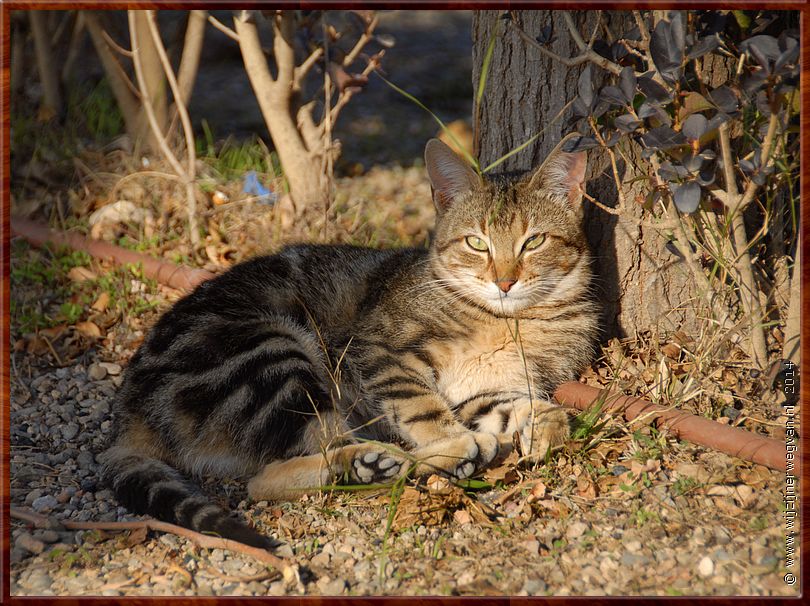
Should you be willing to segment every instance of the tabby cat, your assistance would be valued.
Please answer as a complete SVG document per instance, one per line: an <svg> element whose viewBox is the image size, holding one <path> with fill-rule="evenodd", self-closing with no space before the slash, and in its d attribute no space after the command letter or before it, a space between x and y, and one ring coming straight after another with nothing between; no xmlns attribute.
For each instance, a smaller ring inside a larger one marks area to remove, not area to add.
<svg viewBox="0 0 810 606"><path fill-rule="evenodd" d="M115 407L115 432L111 446L102 457L104 477L121 503L134 512L257 546L268 546L270 541L207 500L191 476L250 477L248 491L253 500L278 499L341 480L356 483L390 482L414 464L413 474L441 473L463 480L485 467L518 432L521 450L540 458L568 436L567 415L547 398L557 384L575 378L592 357L597 325L596 306L589 296L590 258L582 230L581 193L586 163L584 155L554 151L539 169L522 180L483 182L472 168L437 139L427 143L425 158L437 213L435 234L429 249L378 250L339 245L296 245L237 265L180 300L159 320L129 364Z"/></svg>

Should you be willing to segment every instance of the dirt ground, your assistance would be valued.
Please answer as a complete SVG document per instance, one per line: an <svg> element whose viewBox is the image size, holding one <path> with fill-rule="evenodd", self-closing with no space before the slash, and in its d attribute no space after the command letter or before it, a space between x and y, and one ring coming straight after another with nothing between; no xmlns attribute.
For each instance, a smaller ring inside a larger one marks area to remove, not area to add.
<svg viewBox="0 0 810 606"><path fill-rule="evenodd" d="M799 576L798 519L788 528L785 474L684 442L645 424L571 412L573 438L546 463L529 470L508 459L463 488L436 477L387 489L325 492L282 503L250 502L243 478L202 484L207 493L283 544L275 551L298 571L288 579L251 557L222 549L204 549L174 534L63 529L59 521L108 522L139 519L117 505L110 491L99 482L97 461L111 427L110 405L128 360L155 319L182 294L144 278L136 267L118 268L74 253L33 248L16 239L12 242L11 435L11 507L45 516L54 523L42 529L17 518L11 528L11 595L50 595L272 595L662 595L797 596ZM195 258L173 230L179 223L170 213L99 231L98 236L165 259L222 271L235 262L297 240L317 238L375 246L425 245L433 219L429 186L418 159L425 139L435 133L435 123L379 82L371 84L362 102L348 106L342 128L345 167L362 166L339 180L328 230L314 234L299 225L282 229L277 209L239 201L240 182L217 184L233 202L201 209L208 224L204 255ZM647 335L605 343L599 359L583 376L583 382L640 396L783 441L790 411L783 388L767 375L748 371L745 354L733 346L711 360L700 354L704 335ZM431 55L425 49L445 48L458 62L457 73L431 88L431 61L402 61L391 51L390 77L419 83L421 97L433 100L448 121L469 113L469 14L391 14L383 22L411 58ZM83 209L119 185L117 197L147 209L172 202L165 183L142 178L120 183L130 167L116 153L87 151L81 158L95 178L80 178L59 191L48 183L15 189L15 208L60 225L60 204ZM229 67L214 69L202 84L218 90ZM220 122L217 129L254 129L248 115L241 124Z"/></svg>

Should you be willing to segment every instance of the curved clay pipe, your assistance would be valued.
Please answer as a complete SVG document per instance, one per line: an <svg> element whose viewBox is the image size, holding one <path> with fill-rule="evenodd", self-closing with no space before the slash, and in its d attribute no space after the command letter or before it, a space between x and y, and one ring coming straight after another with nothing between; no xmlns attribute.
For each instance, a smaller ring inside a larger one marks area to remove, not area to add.
<svg viewBox="0 0 810 606"><path fill-rule="evenodd" d="M598 398L604 397L603 412L620 412L627 422L643 415L658 428L665 428L678 438L781 471L786 471L786 456L785 443L742 429L721 424L711 420L691 414L682 410L660 406L639 398L613 393L576 382L568 382L559 386L553 396L560 404L582 410L588 410Z"/></svg>
<svg viewBox="0 0 810 606"><path fill-rule="evenodd" d="M129 263L142 265L145 276L176 289L189 291L199 284L214 277L214 274L206 270L186 267L123 248L103 241L86 238L80 234L53 230L44 225L26 219L11 217L11 230L15 234L23 237L32 244L40 247L48 243L64 246L83 251L97 258L111 260L120 265Z"/></svg>

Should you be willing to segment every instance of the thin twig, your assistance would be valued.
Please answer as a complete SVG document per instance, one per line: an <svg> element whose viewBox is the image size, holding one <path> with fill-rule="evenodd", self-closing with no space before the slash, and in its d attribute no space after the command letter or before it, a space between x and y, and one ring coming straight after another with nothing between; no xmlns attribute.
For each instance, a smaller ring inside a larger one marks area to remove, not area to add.
<svg viewBox="0 0 810 606"><path fill-rule="evenodd" d="M181 121L185 137L188 168L185 174L185 179L190 238L192 245L196 247L199 243L199 232L196 214L196 190L194 180L196 168L196 149L193 132L189 116L179 86L157 28L155 12L151 10L146 12L146 20L157 52L174 98L176 108Z"/></svg>
<svg viewBox="0 0 810 606"><path fill-rule="evenodd" d="M295 68L295 86L300 88L302 81L310 70L324 54L324 50L323 47L317 47L301 64Z"/></svg>
<svg viewBox="0 0 810 606"><path fill-rule="evenodd" d="M208 21L217 29L224 33L230 38L239 43L239 35L235 31L224 24L217 19L212 15L208 14Z"/></svg>
<svg viewBox="0 0 810 606"><path fill-rule="evenodd" d="M204 534L179 526L150 518L138 521L124 522L80 522L68 520L53 520L45 516L11 506L10 513L12 518L28 522L36 526L49 528L58 525L68 530L98 530L119 531L144 529L171 534L188 539L199 547L207 549L221 549L249 555L256 559L269 564L281 571L285 578L294 573L288 563L284 560L264 549L254 547L232 540Z"/></svg>
<svg viewBox="0 0 810 606"><path fill-rule="evenodd" d="M107 44L114 50L118 53L129 58L133 57L132 56L132 51L124 48L117 44L107 32L106 30L102 30L101 34Z"/></svg>
<svg viewBox="0 0 810 606"><path fill-rule="evenodd" d="M353 63L367 43L371 40L374 30L378 23L378 16L375 14L371 21L367 26L365 30L349 53L344 58L342 64L344 68L349 66Z"/></svg>

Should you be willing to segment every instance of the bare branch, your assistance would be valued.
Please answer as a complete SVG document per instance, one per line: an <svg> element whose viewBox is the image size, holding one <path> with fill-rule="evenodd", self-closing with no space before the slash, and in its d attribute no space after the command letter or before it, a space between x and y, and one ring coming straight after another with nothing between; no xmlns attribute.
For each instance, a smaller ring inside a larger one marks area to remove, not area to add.
<svg viewBox="0 0 810 606"><path fill-rule="evenodd" d="M128 19L132 44L133 60L136 75L142 98L142 105L146 114L150 127L160 150L175 172L182 177L189 178L185 170L171 150L165 137L161 131L147 86L141 62L138 37L134 11L129 10Z"/></svg>
<svg viewBox="0 0 810 606"><path fill-rule="evenodd" d="M172 534L188 539L198 546L207 549L222 549L248 555L273 566L282 572L287 579L290 574L290 566L282 559L263 549L246 545L230 539L225 539L200 533L180 526L149 518L144 520L127 522L79 522L70 520L56 521L35 513L11 507L11 517L33 524L38 527L51 528L55 526L60 526L68 530L106 530L113 531L136 530L143 528L154 531Z"/></svg>
<svg viewBox="0 0 810 606"><path fill-rule="evenodd" d="M184 105L188 105L197 75L204 37L207 11L193 10L189 14L189 18L184 40L184 45L177 73L177 79L180 99Z"/></svg>
<svg viewBox="0 0 810 606"><path fill-rule="evenodd" d="M57 69L51 49L50 40L47 33L47 28L43 11L37 10L29 10L29 18L34 41L37 69L42 87L45 106L58 115L62 109L62 101L57 73Z"/></svg>
<svg viewBox="0 0 810 606"><path fill-rule="evenodd" d="M364 47L372 38L374 29L375 29L378 23L378 16L375 14L371 21L368 24L365 30L349 53L344 58L342 63L343 67L349 67L357 58Z"/></svg>
<svg viewBox="0 0 810 606"><path fill-rule="evenodd" d="M138 130L136 125L139 112L139 105L140 93L137 88L128 77L109 47L103 35L103 29L98 19L96 11L82 11L86 25L92 41L102 63L113 93L120 108L127 126L127 131L133 136Z"/></svg>
<svg viewBox="0 0 810 606"><path fill-rule="evenodd" d="M195 248L199 243L199 232L196 214L196 191L194 181L196 161L196 151L192 127L188 113L183 100L181 91L173 71L167 54L159 33L156 22L155 11L146 11L146 21L155 47L174 98L176 107L182 124L185 137L188 166L186 173L184 174L186 187L187 209L189 223L190 239ZM202 24L203 20L197 14L197 18Z"/></svg>
<svg viewBox="0 0 810 606"><path fill-rule="evenodd" d="M102 30L101 34L108 46L118 53L129 58L133 57L132 56L132 51L126 49L117 44L107 32L106 30Z"/></svg>
<svg viewBox="0 0 810 606"><path fill-rule="evenodd" d="M751 324L751 356L754 363L761 370L767 361L767 344L762 323L764 316L759 299L759 291L753 273L749 249L751 244L748 240L742 211L748 203L739 198L738 189L734 172L728 121L719 126L719 137L726 189L730 199L739 201L729 208L732 226L731 238L736 256L734 267L738 275L737 281L740 286L740 298ZM766 134L767 147L763 142L762 153L769 153L775 127L771 129L769 124L769 139ZM752 180L746 192L751 191L751 200L758 186ZM771 116L771 124L775 124L775 111ZM771 159L763 156L763 166Z"/></svg>
<svg viewBox="0 0 810 606"><path fill-rule="evenodd" d="M277 68L277 81L279 85L277 89L277 94L286 99L291 93L295 67L294 46L294 16L292 11L284 10L277 13L273 21L273 51Z"/></svg>
<svg viewBox="0 0 810 606"><path fill-rule="evenodd" d="M616 64L595 53L592 49L588 49L581 37L579 37L579 41L583 43L583 46L586 50L581 54L572 58L568 58L562 57L539 43L529 35L512 19L510 22L522 39L529 44L551 59L559 62L568 67L573 67L586 62L591 62L607 70L616 75L621 73L622 68Z"/></svg>
<svg viewBox="0 0 810 606"><path fill-rule="evenodd" d="M294 79L296 88L300 88L302 82L310 70L324 54L324 49L321 47L317 47L301 64L295 68L295 77Z"/></svg>
<svg viewBox="0 0 810 606"><path fill-rule="evenodd" d="M342 109L360 89L354 87L350 87L343 90L333 108L331 119L333 124L336 121L339 114ZM371 58L361 74L362 76L366 77L379 67L379 59L384 55L384 50L382 50Z"/></svg>
<svg viewBox="0 0 810 606"><path fill-rule="evenodd" d="M208 15L207 20L217 29L224 33L230 38L239 43L239 35L232 29L228 27L221 22L212 15Z"/></svg>
<svg viewBox="0 0 810 606"><path fill-rule="evenodd" d="M633 10L633 15L640 32L641 38L641 43L640 47L644 50L647 50L649 48L650 38L651 38L649 30L641 12L637 10Z"/></svg>

